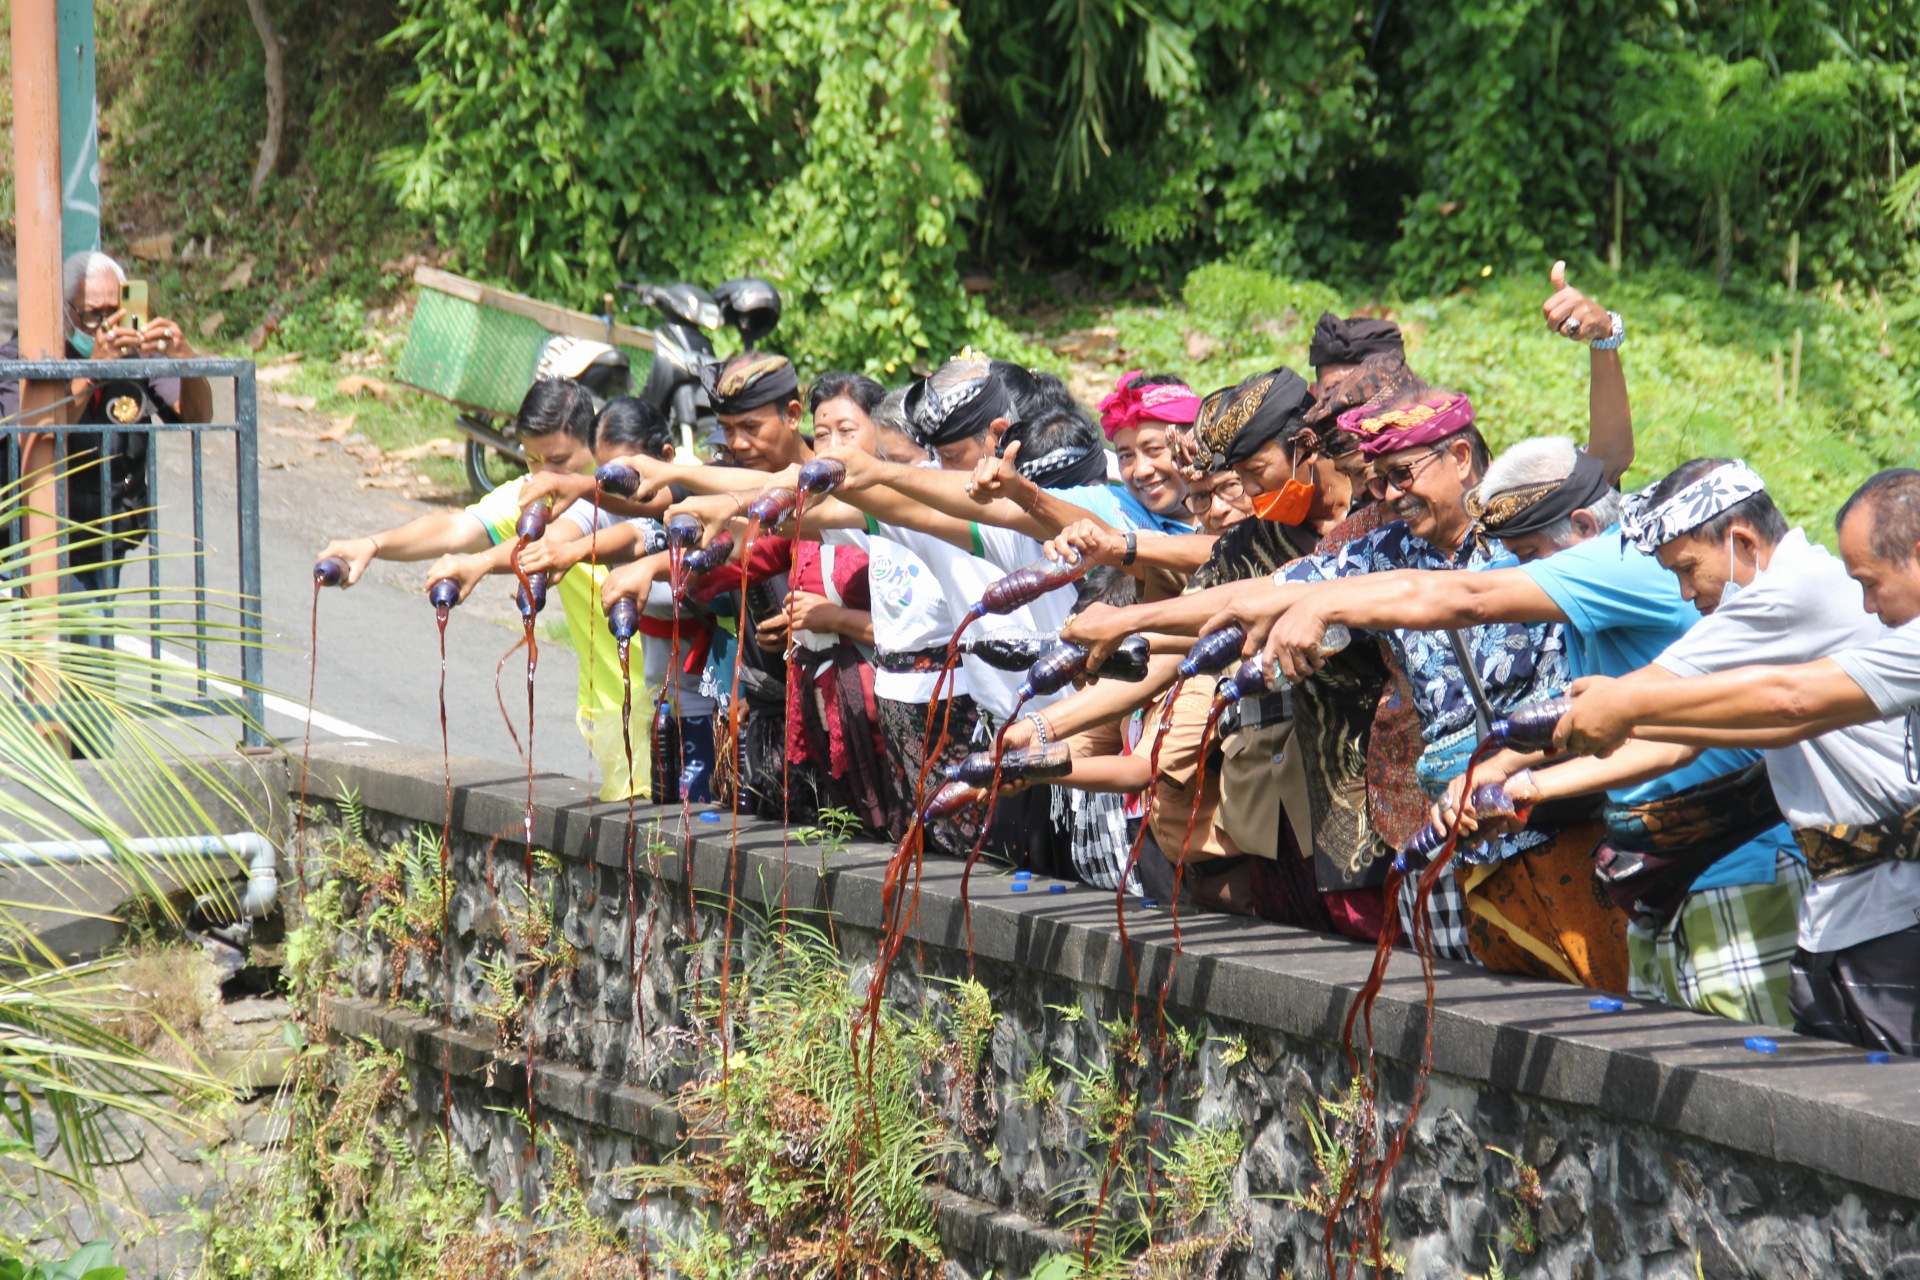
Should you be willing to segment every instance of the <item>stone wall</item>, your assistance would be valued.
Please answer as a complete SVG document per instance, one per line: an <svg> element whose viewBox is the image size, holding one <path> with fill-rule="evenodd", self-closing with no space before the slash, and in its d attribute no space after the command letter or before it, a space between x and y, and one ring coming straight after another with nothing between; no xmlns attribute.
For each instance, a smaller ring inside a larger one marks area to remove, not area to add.
<svg viewBox="0 0 1920 1280"><path fill-rule="evenodd" d="M1756 1029L1651 1006L1597 1012L1583 991L1441 966L1426 1102L1384 1201L1391 1246L1412 1278L1504 1272L1526 1277L1920 1277L1920 1064L1868 1065L1862 1054L1776 1032L1779 1053L1761 1056L1742 1047ZM1244 1143L1217 1226L1234 1230L1218 1273L1246 1277L1321 1276L1325 1218L1297 1202L1320 1183L1309 1122L1350 1083L1340 1025L1371 960L1368 947L1222 916L1185 919L1164 1013L1185 1040L1162 1061L1152 1051L1174 934L1168 912L1130 906L1127 925L1139 962L1138 996L1118 941L1111 895L974 876L970 955L955 865L929 863L909 944L887 976L886 999L908 1013L949 1004L956 980L973 975L992 997L993 1028L975 1078L956 1081L951 1063L935 1089L964 1144L931 1189L954 1272L1022 1275L1043 1253L1067 1250L1096 1193L1103 1136L1088 1132L1086 1092L1114 1076L1140 1085L1147 1107L1166 1114L1160 1147L1193 1124L1227 1130ZM342 943L353 990L330 1005L336 1029L378 1037L416 1062L421 1113L442 1111L442 1078L453 1084L455 1131L503 1196L541 1175L491 1107L524 1105L575 1146L598 1210L636 1236L643 1209L607 1171L670 1154L683 1135L673 1093L691 1077L701 1026L686 998L690 979L717 966L730 866L742 955L766 944L783 902L792 919L832 919L835 943L863 991L880 941L882 848L820 849L746 822L734 851L724 823L696 821L683 843L679 811L640 810L633 882L642 963L629 965L627 815L564 778L538 780L533 843L555 855L532 869L532 893L572 951L525 1014L533 1048L531 1091L518 1020L503 1033L486 969L529 924L522 779L499 764L454 762L452 972L436 956L363 933ZM309 793L325 807L352 789L381 839L445 818L441 762L388 751L316 748ZM1385 1124L1405 1118L1425 1024L1418 970L1403 957L1374 1012ZM670 1230L695 1208L678 1200L646 1206L649 1230ZM309 843L329 833L325 815L308 825ZM1046 1066L1053 1088L1035 1091L1035 1066Z"/></svg>

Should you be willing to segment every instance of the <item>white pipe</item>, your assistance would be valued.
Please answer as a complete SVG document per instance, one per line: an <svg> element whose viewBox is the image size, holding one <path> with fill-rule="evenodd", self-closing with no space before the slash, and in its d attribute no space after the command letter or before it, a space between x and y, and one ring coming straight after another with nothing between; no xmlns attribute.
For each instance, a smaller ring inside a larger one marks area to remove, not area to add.
<svg viewBox="0 0 1920 1280"><path fill-rule="evenodd" d="M248 861L248 885L240 899L241 914L248 919L266 915L278 898L277 850L263 835L251 832L183 837L147 837L127 839L125 847L161 862L226 855ZM118 851L105 840L83 840L24 843L0 843L0 866L67 866L112 861Z"/></svg>

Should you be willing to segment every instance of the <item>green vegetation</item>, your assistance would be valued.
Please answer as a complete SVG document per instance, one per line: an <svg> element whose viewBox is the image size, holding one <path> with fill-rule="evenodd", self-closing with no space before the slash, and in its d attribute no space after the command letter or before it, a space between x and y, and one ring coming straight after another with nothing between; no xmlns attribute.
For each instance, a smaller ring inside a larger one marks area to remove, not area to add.
<svg viewBox="0 0 1920 1280"><path fill-rule="evenodd" d="M84 1246L66 1259L56 1262L46 1262L14 1258L0 1259L0 1280L125 1280L126 1269L113 1264L108 1246L96 1241Z"/></svg>
<svg viewBox="0 0 1920 1280"><path fill-rule="evenodd" d="M1302 361L1306 326L1321 307L1381 309L1412 323L1417 367L1477 395L1496 441L1584 424L1578 362L1534 321L1549 260L1569 256L1576 281L1628 316L1643 479L1695 453L1746 452L1811 526L1920 426L1920 246L1920 116L1920 35L1894 0L1805 5L1729 0L1674 9L1615 0L1340 7L1323 0L1233 0L1196 9L1168 0L1032 8L1003 0L692 3L660 23L615 0L525 4L504 17L473 1L390 0L338 10L317 0L275 0L292 86L285 162L255 208L246 203L265 95L257 37L238 10L206 0L100 11L109 247L170 231L173 261L139 266L193 330L219 315L215 344L308 354L285 388L393 452L454 435L447 408L411 395L348 398L339 377L389 368L406 321L405 279L422 260L594 310L615 279L768 275L789 304L777 341L809 370L852 363L897 380L969 343L1058 367L1065 361L1031 342L1086 324L1118 329L1110 372L1144 365L1189 373L1206 389L1275 361ZM455 462L427 456L415 464L440 485L459 488Z"/></svg>
<svg viewBox="0 0 1920 1280"><path fill-rule="evenodd" d="M129 826L162 836L220 830L201 803L235 814L252 808L238 786L195 754L211 754L232 725L187 718L176 708L195 695L194 672L112 647L115 638L152 636L185 646L195 633L180 593L162 588L155 597L179 623L148 622L143 589L30 596L31 584L43 582L23 543L0 549L0 576L23 588L0 619L0 650L10 677L0 704L0 753L9 786L0 797L0 839L11 842L98 840L109 850L96 866L148 920L178 931L183 900L226 897L236 865L217 857L178 861L166 873L135 849ZM0 1121L0 1203L26 1212L18 1221L65 1212L66 1192L92 1197L96 1163L121 1123L154 1124L192 1138L228 1094L200 1063L192 1042L199 1007L197 991L175 987L140 1006L128 990L146 977L151 960L145 949L77 964L47 948L35 932L35 906L80 911L66 869L23 866L19 882L0 907ZM111 746L124 766L111 773L82 772L68 755L75 742L97 756ZM207 628L211 644L230 645L239 633L235 617L215 604ZM29 497L18 485L0 486L0 525L21 519ZM72 548L102 545L99 529L72 524L60 532ZM19 1263L25 1275L78 1275L71 1267L34 1271ZM109 800L131 816L128 827L107 814ZM56 712L32 706L20 694L28 688ZM0 1234L0 1249L17 1250L21 1242ZM103 637L108 648L81 642L85 635Z"/></svg>

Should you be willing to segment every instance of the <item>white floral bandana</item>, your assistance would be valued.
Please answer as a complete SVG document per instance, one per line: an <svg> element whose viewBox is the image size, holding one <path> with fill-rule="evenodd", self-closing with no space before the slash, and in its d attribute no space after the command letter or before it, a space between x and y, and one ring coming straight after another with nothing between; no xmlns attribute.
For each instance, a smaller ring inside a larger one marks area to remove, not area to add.
<svg viewBox="0 0 1920 1280"><path fill-rule="evenodd" d="M1623 499L1621 525L1623 539L1635 545L1642 553L1653 554L1659 547L1713 519L1748 498L1766 491L1763 479L1740 460L1716 468L1657 505L1651 499L1658 483Z"/></svg>

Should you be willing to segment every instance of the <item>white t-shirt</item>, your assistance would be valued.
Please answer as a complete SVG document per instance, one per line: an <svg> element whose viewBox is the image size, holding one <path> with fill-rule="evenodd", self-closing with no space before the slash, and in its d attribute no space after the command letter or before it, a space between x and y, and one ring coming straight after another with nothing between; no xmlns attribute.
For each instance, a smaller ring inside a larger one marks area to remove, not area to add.
<svg viewBox="0 0 1920 1280"><path fill-rule="evenodd" d="M944 593L955 626L990 585L1006 574L1042 558L1042 544L1021 534L991 526L972 525L975 555L962 550L934 535L874 521L869 524L873 533L898 544L920 557ZM1024 631L1057 634L1069 615L1077 594L1069 585L1050 592L1033 603L1005 615L987 615L970 626L966 638L978 639ZM1012 716L1024 673L1001 671L972 655L962 656L968 690L981 710L1001 722ZM1033 699L1025 709L1036 710L1064 696L1058 693ZM952 628L937 644L951 637Z"/></svg>
<svg viewBox="0 0 1920 1280"><path fill-rule="evenodd" d="M1655 663L1679 676L1693 676L1755 664L1793 665L1879 642L1891 633L1862 607L1859 589L1836 558L1794 529L1776 547L1766 569L1660 655ZM1906 812L1920 802L1920 787L1906 778L1902 725L1886 721L1834 731L1794 746L1765 752L1771 784L1784 815L1791 826L1868 823ZM1920 924L1920 863L1895 861L1814 883L1807 892L1800 915L1798 945L1809 951L1835 951Z"/></svg>
<svg viewBox="0 0 1920 1280"><path fill-rule="evenodd" d="M908 653L945 646L958 623L958 615L930 567L914 550L888 537L875 535L869 541L869 579L875 648L896 653ZM875 696L901 702L924 701L933 695L938 672L889 672L875 666ZM956 693L967 693L964 671L955 672Z"/></svg>

